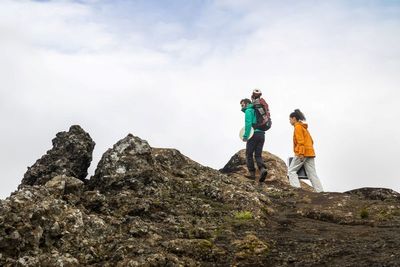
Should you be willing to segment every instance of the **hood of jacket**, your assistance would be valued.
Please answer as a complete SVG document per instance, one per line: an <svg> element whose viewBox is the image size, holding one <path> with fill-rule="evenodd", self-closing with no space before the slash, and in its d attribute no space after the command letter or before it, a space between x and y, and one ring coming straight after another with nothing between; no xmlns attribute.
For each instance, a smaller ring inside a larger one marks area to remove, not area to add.
<svg viewBox="0 0 400 267"><path fill-rule="evenodd" d="M242 110L240 111L244 112L248 109L253 109L254 107L254 105L250 103L250 105L249 103L246 107L242 108Z"/></svg>
<svg viewBox="0 0 400 267"><path fill-rule="evenodd" d="M294 126L299 125L306 129L308 129L308 124L300 121L298 122L296 122Z"/></svg>

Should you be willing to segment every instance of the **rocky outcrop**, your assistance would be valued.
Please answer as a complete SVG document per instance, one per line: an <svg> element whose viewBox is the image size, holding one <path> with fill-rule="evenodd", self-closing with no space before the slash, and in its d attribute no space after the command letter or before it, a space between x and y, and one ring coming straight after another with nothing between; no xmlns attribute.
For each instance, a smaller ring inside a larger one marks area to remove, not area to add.
<svg viewBox="0 0 400 267"><path fill-rule="evenodd" d="M152 149L146 141L129 134L129 135L115 144L112 149L107 150L102 157L95 171L95 175L90 180L90 188L105 191L112 189L130 188L133 189L142 184L148 184L153 176L157 176L154 170L154 161L151 154Z"/></svg>
<svg viewBox="0 0 400 267"><path fill-rule="evenodd" d="M33 166L29 167L27 172L25 173L19 188L25 185L42 185L57 175L64 175L74 177L83 180L86 178L88 169L92 160L92 154L95 144L88 133L86 133L78 124L70 127L69 132L61 132L57 134L55 139L52 140L53 146L45 155L35 162Z"/></svg>
<svg viewBox="0 0 400 267"><path fill-rule="evenodd" d="M267 182L260 184L242 177L242 151L232 158L223 171L228 174L203 166L183 155L176 149L152 148L146 141L129 134L105 153L89 181L84 182L74 177L63 174L55 175L45 183L24 186L0 203L0 266L400 266L400 236L395 234L400 227L400 200L396 197L396 193L383 190L385 198L372 198L350 193L318 193L290 187L283 179L286 174L286 168L280 159L269 153L263 153L271 174Z"/></svg>
<svg viewBox="0 0 400 267"><path fill-rule="evenodd" d="M266 151L263 151L262 156L268 172L267 179L270 180L274 180L279 181L285 184L289 184L287 177L287 167L284 161L278 157ZM231 158L227 163L220 171L226 174L238 174L242 176L247 173L246 160L246 150L244 149L236 153Z"/></svg>
<svg viewBox="0 0 400 267"><path fill-rule="evenodd" d="M394 190L383 188L371 188L368 187L364 188L356 189L345 192L346 193L360 196L361 197L366 199L377 200L383 200L381 201L388 200L399 200L400 202L400 194L394 191Z"/></svg>
<svg viewBox="0 0 400 267"><path fill-rule="evenodd" d="M262 151L262 156L267 169L268 173L266 180L266 184L278 184L282 186L289 186L289 181L287 175L287 167L284 161L278 157L266 151ZM224 167L220 170L221 172L237 179L242 179L247 174L246 157L246 150L244 149L234 154ZM314 191L313 187L302 181L300 181L302 188L309 191ZM256 176L259 177L260 175L257 169L256 172Z"/></svg>

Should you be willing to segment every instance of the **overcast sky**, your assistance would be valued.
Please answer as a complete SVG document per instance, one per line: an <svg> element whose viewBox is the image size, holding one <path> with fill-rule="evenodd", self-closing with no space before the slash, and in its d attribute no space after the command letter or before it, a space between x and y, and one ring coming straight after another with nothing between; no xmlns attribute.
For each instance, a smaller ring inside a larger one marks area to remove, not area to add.
<svg viewBox="0 0 400 267"><path fill-rule="evenodd" d="M366 186L391 188L400 192L398 168L400 145L399 105L400 65L400 1L338 1L197 0L154 1L103 0L59 1L0 0L0 198L4 198L17 188L27 168L51 148L51 141L57 132L66 131L72 124L79 124L89 133L96 143L90 176L103 152L130 132L148 141L151 146L177 148L184 154L204 165L217 169L222 168L232 155L246 146L237 136L244 123L244 115L240 110L239 99L249 97L253 88L260 88L271 109L273 126L267 133L264 149L284 159L291 155L293 127L289 124L288 115L297 107L305 113L315 143L317 172L325 189L329 191L343 191Z"/></svg>

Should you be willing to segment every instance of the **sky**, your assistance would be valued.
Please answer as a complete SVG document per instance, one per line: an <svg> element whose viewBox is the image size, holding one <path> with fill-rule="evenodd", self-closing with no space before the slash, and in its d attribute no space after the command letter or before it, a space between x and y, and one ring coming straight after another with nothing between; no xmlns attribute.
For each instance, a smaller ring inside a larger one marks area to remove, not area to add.
<svg viewBox="0 0 400 267"><path fill-rule="evenodd" d="M199 163L217 169L222 168L236 152L246 147L237 135L245 121L238 101L249 96L254 88L260 88L270 107L273 125L267 133L264 149L285 160L292 155L293 127L289 124L288 115L298 107L306 115L316 152L316 168L325 190L340 192L362 187L384 187L400 191L399 175L397 171L400 142L399 105L400 95L400 1L378 0L319 1L213 0L130 0L66 0L54 1L0 0L0 198L4 199L17 189L26 170L52 147L51 142L57 132L68 130L71 125L79 124L88 132L96 143L88 178L92 175L102 154L129 133L148 141L152 147L175 148Z"/></svg>

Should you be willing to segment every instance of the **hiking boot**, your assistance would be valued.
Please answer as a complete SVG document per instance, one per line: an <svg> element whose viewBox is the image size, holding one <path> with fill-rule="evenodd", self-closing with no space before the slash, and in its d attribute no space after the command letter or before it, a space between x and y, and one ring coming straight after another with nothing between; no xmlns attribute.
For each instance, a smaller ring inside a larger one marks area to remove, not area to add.
<svg viewBox="0 0 400 267"><path fill-rule="evenodd" d="M249 173L245 175L245 177L251 179L251 180L255 180L256 176L255 175L255 171L249 171Z"/></svg>
<svg viewBox="0 0 400 267"><path fill-rule="evenodd" d="M260 177L259 181L260 183L264 182L266 178L268 173L266 169L265 168L261 168L260 171Z"/></svg>

